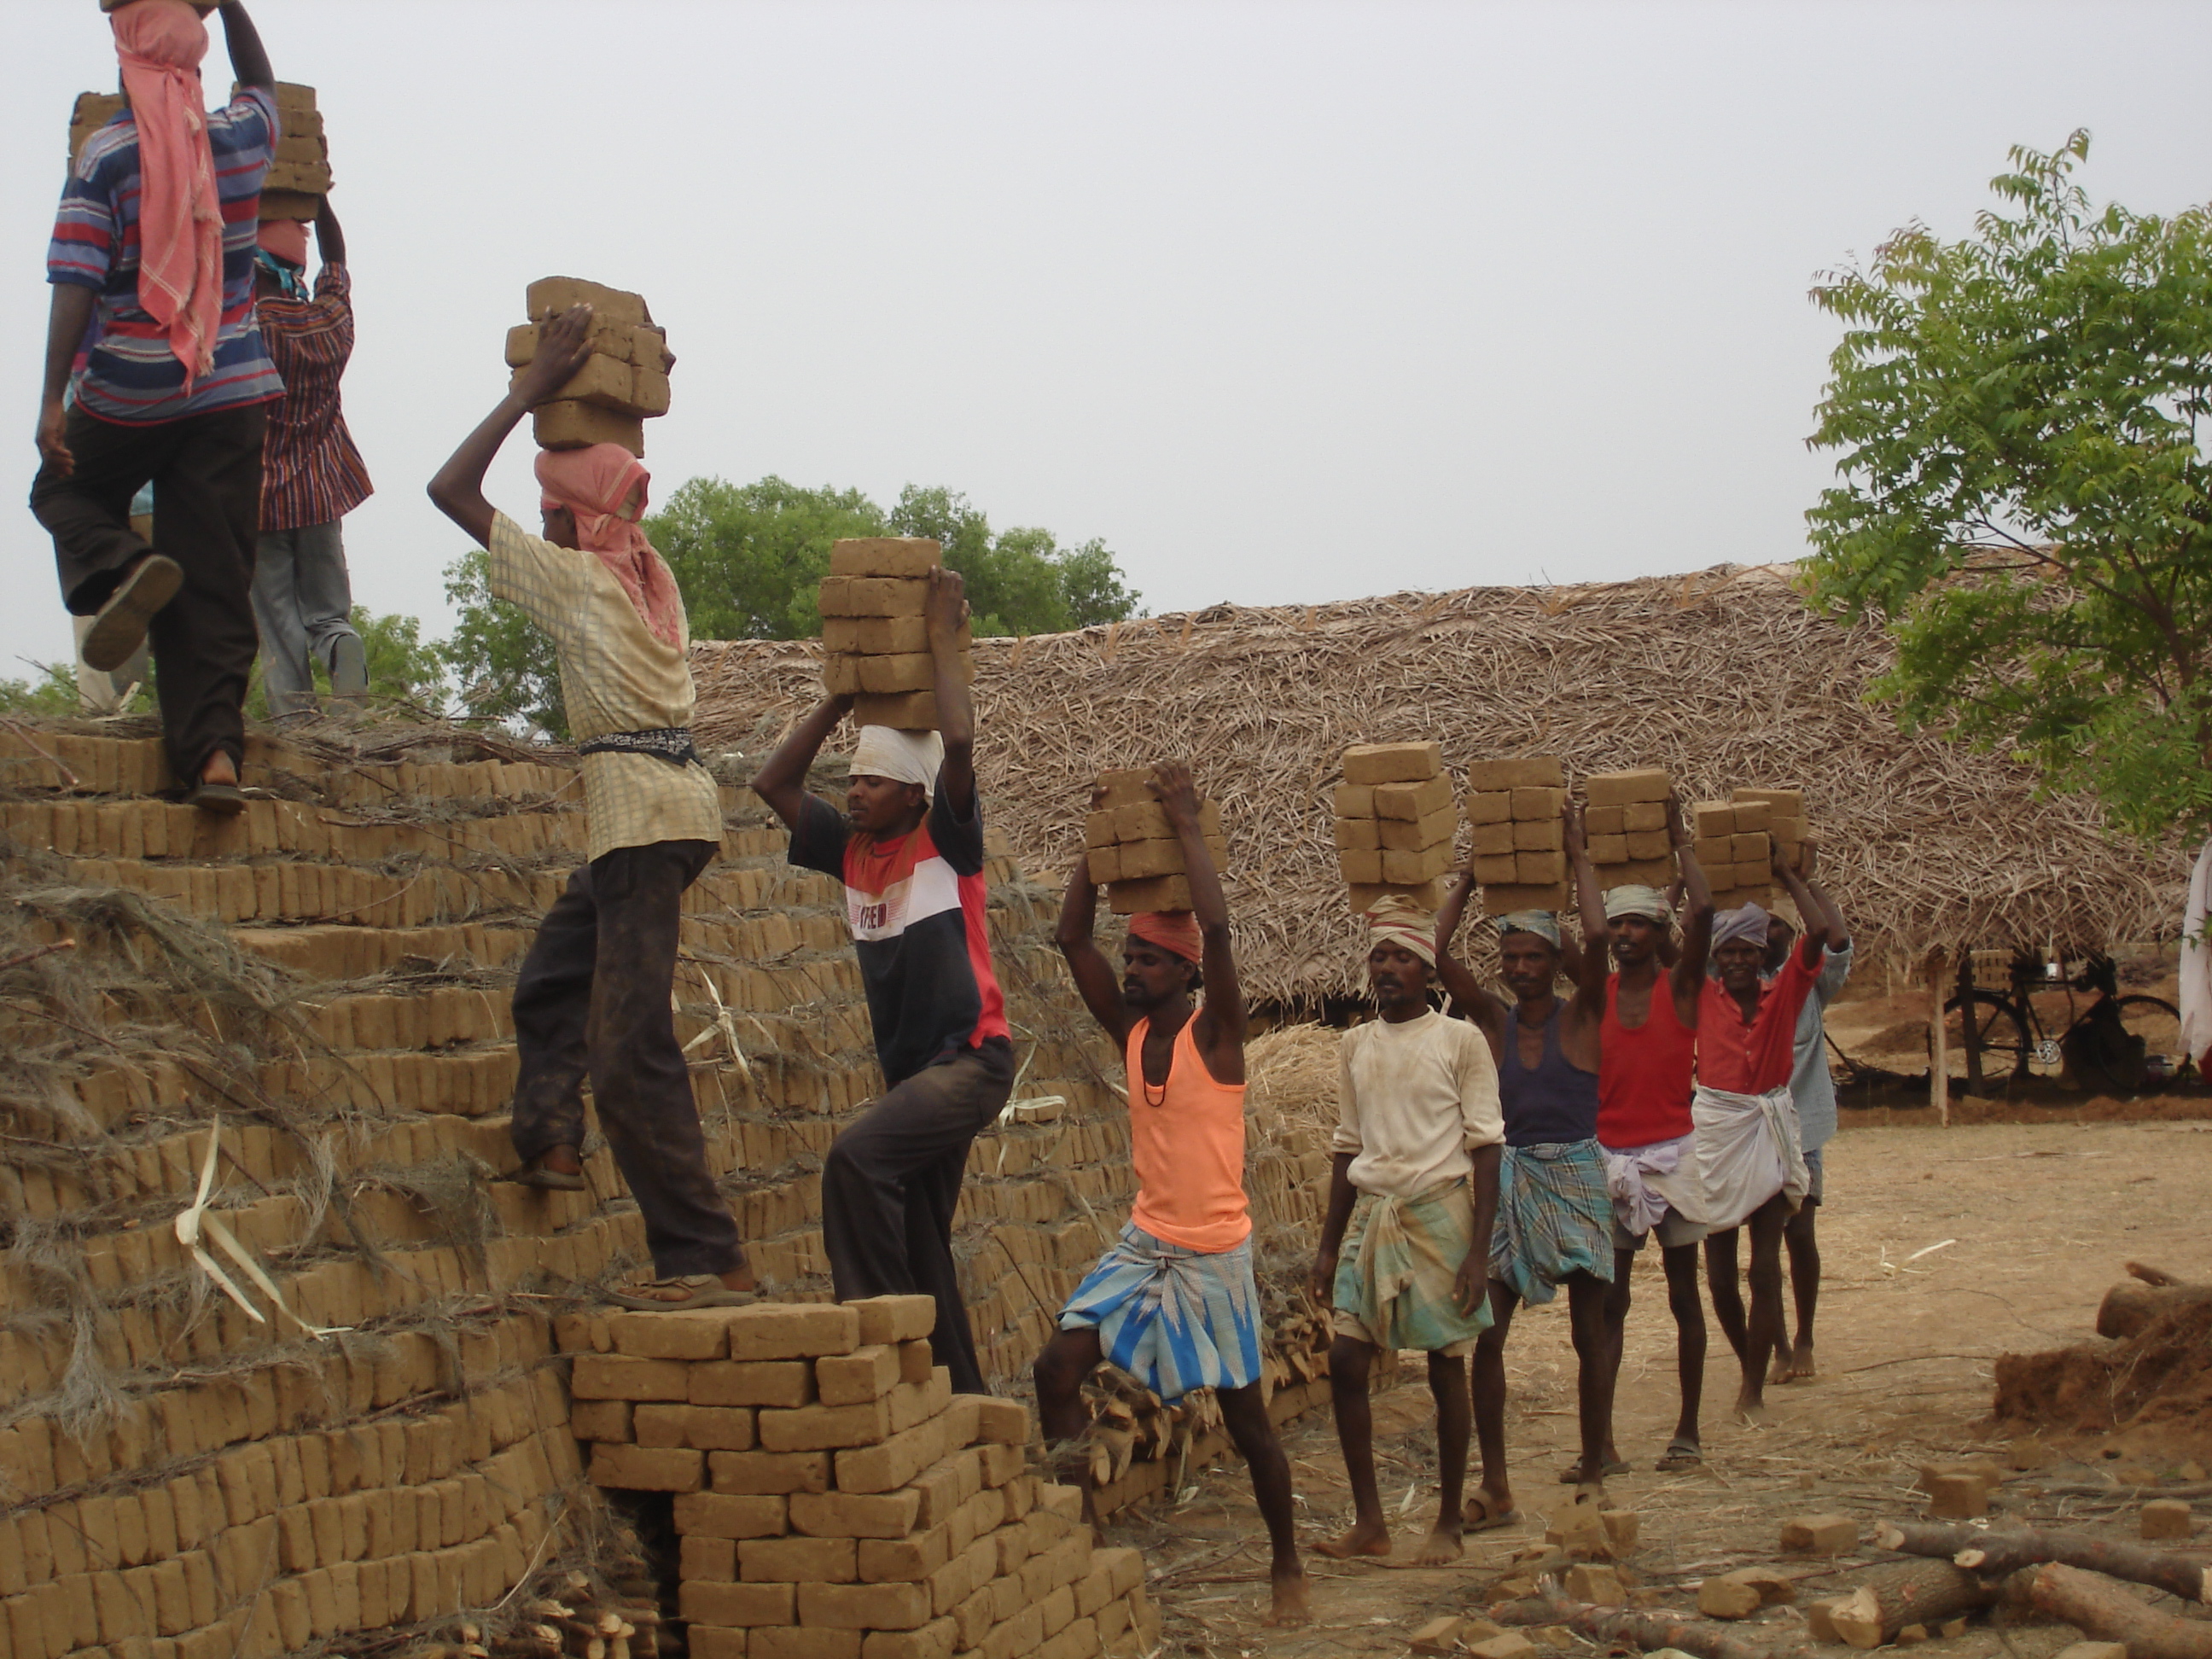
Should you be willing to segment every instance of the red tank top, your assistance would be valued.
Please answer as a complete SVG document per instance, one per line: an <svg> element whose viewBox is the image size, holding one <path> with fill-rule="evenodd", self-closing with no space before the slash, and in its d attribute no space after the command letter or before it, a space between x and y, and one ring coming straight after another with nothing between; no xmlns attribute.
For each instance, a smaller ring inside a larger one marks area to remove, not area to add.
<svg viewBox="0 0 2212 1659"><path fill-rule="evenodd" d="M1619 975L1609 975L1601 1028L1600 1105L1596 1133L1602 1146L1625 1150L1686 1136L1692 1131L1692 1104L1696 1030L1680 1023L1668 977L1662 972L1654 982L1648 1016L1641 1027L1632 1030L1620 1024L1617 1011Z"/></svg>

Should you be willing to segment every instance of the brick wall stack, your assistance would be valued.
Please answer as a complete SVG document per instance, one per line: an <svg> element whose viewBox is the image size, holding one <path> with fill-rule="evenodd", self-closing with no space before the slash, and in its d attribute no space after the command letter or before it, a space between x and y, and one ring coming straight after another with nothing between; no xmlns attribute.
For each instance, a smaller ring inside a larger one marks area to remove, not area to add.
<svg viewBox="0 0 2212 1659"><path fill-rule="evenodd" d="M1385 898L1397 896L1431 911L1442 903L1441 878L1452 866L1456 811L1453 785L1443 769L1440 744L1426 743L1352 745L1343 752L1343 782L1334 790L1335 833L1340 872L1348 886L1352 912L1362 914Z"/></svg>
<svg viewBox="0 0 2212 1659"><path fill-rule="evenodd" d="M279 82L276 89L280 131L275 155L264 181L259 204L259 218L264 222L279 219L312 221L319 216L322 201L333 185L325 133L313 87Z"/></svg>
<svg viewBox="0 0 2212 1659"><path fill-rule="evenodd" d="M1601 890L1634 884L1663 889L1674 880L1676 870L1665 806L1673 787L1669 775L1660 769L1641 769L1621 772L1592 775L1584 780L1584 830L1591 862Z"/></svg>
<svg viewBox="0 0 2212 1659"><path fill-rule="evenodd" d="M569 382L533 410L533 437L542 448L560 450L613 441L643 457L645 419L665 415L671 406L670 372L675 361L666 346L665 331L655 325L641 296L581 279L556 276L532 283L526 292L528 322L509 330L506 338L505 360L516 374L534 358L544 324L580 303L593 307L587 338L591 353Z"/></svg>
<svg viewBox="0 0 2212 1659"><path fill-rule="evenodd" d="M561 1345L574 1352L575 1432L591 1443L590 1479L605 1489L672 1493L680 1561L679 1606L694 1659L1089 1659L1103 1651L1130 1657L1157 1646L1157 1620L1141 1588L1142 1562L1134 1550L1093 1550L1078 1489L1040 1483L1026 1465L1030 1418L1019 1401L951 1394L947 1370L932 1367L927 1335L936 1316L929 1298L904 1296L833 1306L759 1305L730 1311L572 1315L558 1322Z"/></svg>
<svg viewBox="0 0 2212 1659"><path fill-rule="evenodd" d="M1563 767L1556 757L1539 757L1474 763L1469 769L1466 814L1472 838L1471 871L1481 886L1485 910L1493 915L1529 909L1559 911L1570 904L1562 813L1566 794Z"/></svg>
<svg viewBox="0 0 2212 1659"><path fill-rule="evenodd" d="M1115 769L1102 774L1094 785L1085 828L1086 856L1091 880L1108 885L1109 907L1117 915L1193 908L1182 845L1152 784L1152 768ZM1200 803L1199 823L1218 872L1227 868L1227 849L1217 804L1208 799Z"/></svg>
<svg viewBox="0 0 2212 1659"><path fill-rule="evenodd" d="M854 696L853 720L905 730L935 730L940 726L935 699L935 661L928 640L926 610L930 572L940 566L940 544L924 538L842 538L834 544L829 575L822 584L818 602L823 620L824 687L830 695ZM975 673L970 628L964 623L960 630L962 677L971 683Z"/></svg>
<svg viewBox="0 0 2212 1659"><path fill-rule="evenodd" d="M1736 908L1749 901L1766 904L1771 898L1771 846L1769 832L1771 806L1765 799L1698 802L1691 810L1694 838L1692 848L1706 877L1717 908Z"/></svg>

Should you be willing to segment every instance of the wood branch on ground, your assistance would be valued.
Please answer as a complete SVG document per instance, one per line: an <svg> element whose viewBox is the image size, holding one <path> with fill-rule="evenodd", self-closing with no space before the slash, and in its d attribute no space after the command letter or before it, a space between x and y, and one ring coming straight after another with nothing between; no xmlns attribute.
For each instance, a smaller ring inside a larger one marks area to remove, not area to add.
<svg viewBox="0 0 2212 1659"><path fill-rule="evenodd" d="M1914 1555L1946 1558L1954 1565L1993 1580L2041 1563L2056 1562L2161 1589L2187 1601L2212 1604L2212 1567L2204 1559L2076 1532L2032 1528L1996 1532L1956 1523L1900 1522L1881 1523L1874 1538L1881 1548Z"/></svg>
<svg viewBox="0 0 2212 1659"><path fill-rule="evenodd" d="M2003 1594L2007 1605L2075 1626L2092 1639L2124 1644L2129 1659L2212 1659L2212 1623L2170 1615L2150 1607L2120 1585L2063 1563L2050 1562L2019 1571L2005 1581Z"/></svg>
<svg viewBox="0 0 2212 1659"><path fill-rule="evenodd" d="M1826 1615L1840 1639L1855 1648L1871 1649L1894 1642L1904 1628L1917 1625L1933 1630L1949 1620L1981 1610L1997 1598L1997 1588L1946 1560L1917 1560L1875 1569L1847 1594L1826 1602Z"/></svg>
<svg viewBox="0 0 2212 1659"><path fill-rule="evenodd" d="M1814 1650L1800 1639L1772 1645L1747 1639L1741 1631L1715 1621L1689 1619L1662 1610L1635 1610L1594 1606L1551 1592L1492 1607L1486 1615L1501 1625L1562 1625L1601 1644L1623 1644L1648 1653L1671 1647L1703 1659L1810 1659Z"/></svg>
<svg viewBox="0 0 2212 1659"><path fill-rule="evenodd" d="M2128 1338L2148 1326L2155 1318L2175 1307L2212 1294L2212 1286L2191 1283L2169 1272L2148 1264L2130 1261L2124 1265L2130 1277L2113 1285L2100 1303L2094 1326L2099 1335L2115 1340Z"/></svg>

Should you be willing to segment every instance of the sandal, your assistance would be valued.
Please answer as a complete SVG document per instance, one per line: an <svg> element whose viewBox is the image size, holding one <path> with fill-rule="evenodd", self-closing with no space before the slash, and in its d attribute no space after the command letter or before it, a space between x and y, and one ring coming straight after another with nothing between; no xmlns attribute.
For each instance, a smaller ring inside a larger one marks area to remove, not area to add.
<svg viewBox="0 0 2212 1659"><path fill-rule="evenodd" d="M1665 1452L1655 1466L1656 1471L1663 1473L1686 1471L1703 1467L1702 1448L1697 1442L1678 1436L1669 1443Z"/></svg>
<svg viewBox="0 0 2212 1659"><path fill-rule="evenodd" d="M1561 1469L1558 1478L1559 1485L1582 1485L1582 1465L1578 1462ZM1608 1478L1630 1473L1631 1466L1626 1461L1616 1460L1608 1462L1603 1467L1601 1478Z"/></svg>
<svg viewBox="0 0 2212 1659"><path fill-rule="evenodd" d="M502 1178L508 1182L550 1191L586 1191L589 1184L582 1172L559 1171L544 1168L541 1158L534 1158Z"/></svg>
<svg viewBox="0 0 2212 1659"><path fill-rule="evenodd" d="M149 551L128 569L100 609L78 651L86 665L103 673L121 668L144 640L153 617L173 599L183 583L182 566L166 556Z"/></svg>
<svg viewBox="0 0 2212 1659"><path fill-rule="evenodd" d="M1479 1489L1466 1499L1462 1520L1463 1533L1474 1533L1519 1524L1522 1520L1516 1508L1499 1512L1492 1510L1490 1496Z"/></svg>
<svg viewBox="0 0 2212 1659"><path fill-rule="evenodd" d="M696 1274L655 1280L640 1289L644 1294L610 1288L601 1291L605 1299L628 1309L650 1312L677 1311L705 1309L733 1309L749 1306L759 1299L756 1291L730 1290L715 1274ZM681 1296L656 1297L648 1293L656 1291L683 1291Z"/></svg>
<svg viewBox="0 0 2212 1659"><path fill-rule="evenodd" d="M193 786L184 796L184 804L187 806L221 816L235 816L244 810L246 800L240 787L236 783L210 782L204 779Z"/></svg>

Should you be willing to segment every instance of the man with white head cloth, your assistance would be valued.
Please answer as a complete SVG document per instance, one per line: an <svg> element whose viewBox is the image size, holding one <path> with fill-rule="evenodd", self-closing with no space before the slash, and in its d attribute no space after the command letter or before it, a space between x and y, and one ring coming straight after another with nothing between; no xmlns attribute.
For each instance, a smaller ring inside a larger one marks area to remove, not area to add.
<svg viewBox="0 0 2212 1659"><path fill-rule="evenodd" d="M938 1305L932 1350L957 1392L987 1392L958 1285L950 1235L973 1139L1005 1107L1016 1068L989 946L982 825L973 764L974 713L960 654L967 607L958 572L933 569L927 615L939 732L860 728L842 811L805 789L806 770L852 702L833 696L803 719L753 779L753 787L791 830L790 862L842 879L886 1091L833 1142L822 1170L823 1238L837 1297L848 1301L890 1294L931 1294Z"/></svg>

